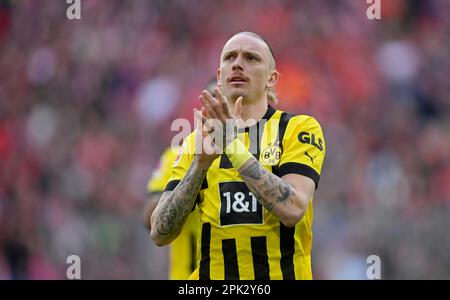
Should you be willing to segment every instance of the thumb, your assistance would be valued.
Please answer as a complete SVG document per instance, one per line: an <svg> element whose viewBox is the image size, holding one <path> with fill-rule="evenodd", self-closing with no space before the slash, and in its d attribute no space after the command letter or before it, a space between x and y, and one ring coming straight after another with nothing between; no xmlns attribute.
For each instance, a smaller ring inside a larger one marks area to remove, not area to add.
<svg viewBox="0 0 450 300"><path fill-rule="evenodd" d="M243 97L241 96L236 100L234 110L234 117L237 119L241 119L242 109L242 105Z"/></svg>

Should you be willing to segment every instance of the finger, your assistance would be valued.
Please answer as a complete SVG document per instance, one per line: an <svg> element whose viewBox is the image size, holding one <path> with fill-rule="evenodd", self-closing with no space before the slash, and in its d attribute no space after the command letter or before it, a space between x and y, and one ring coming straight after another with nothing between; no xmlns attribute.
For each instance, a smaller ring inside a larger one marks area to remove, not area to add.
<svg viewBox="0 0 450 300"><path fill-rule="evenodd" d="M195 129L194 132L195 144L194 149L194 153L198 154L202 153L202 146L201 139L202 141L203 132L202 127L203 129L202 120L202 116L200 112L196 109L194 109L194 125Z"/></svg>
<svg viewBox="0 0 450 300"><path fill-rule="evenodd" d="M196 123L200 125L196 126L197 129L197 127L201 128L202 124L204 124L205 123L207 119L206 118L203 114L203 109L202 107L202 111L201 113L198 109L194 108L194 112L195 118L200 122Z"/></svg>
<svg viewBox="0 0 450 300"><path fill-rule="evenodd" d="M216 115L219 119L225 119L226 117L226 116L222 110L222 108L219 101L210 94L207 90L203 90L202 92L202 96L207 100L211 107L214 111Z"/></svg>
<svg viewBox="0 0 450 300"><path fill-rule="evenodd" d="M226 115L227 116L231 116L230 112L229 111L227 100L225 96L223 94L220 88L216 87L214 90L215 94L217 97L217 99L219 102L223 111Z"/></svg>
<svg viewBox="0 0 450 300"><path fill-rule="evenodd" d="M203 113L205 112L206 114L206 111L203 107L201 112L196 109L194 109L195 119L196 117L195 127L197 134L198 135L204 137L210 134L212 131L206 126L207 120Z"/></svg>
<svg viewBox="0 0 450 300"><path fill-rule="evenodd" d="M216 118L218 117L215 111L212 107L210 103L203 95L201 95L199 97L200 100L207 112L207 114L209 117L210 118Z"/></svg>
<svg viewBox="0 0 450 300"><path fill-rule="evenodd" d="M207 120L203 125L206 129L208 132L209 133L213 132L215 127L214 126L212 123Z"/></svg>
<svg viewBox="0 0 450 300"><path fill-rule="evenodd" d="M234 117L237 119L241 119L242 113L242 105L243 97L241 96L236 100L234 110Z"/></svg>

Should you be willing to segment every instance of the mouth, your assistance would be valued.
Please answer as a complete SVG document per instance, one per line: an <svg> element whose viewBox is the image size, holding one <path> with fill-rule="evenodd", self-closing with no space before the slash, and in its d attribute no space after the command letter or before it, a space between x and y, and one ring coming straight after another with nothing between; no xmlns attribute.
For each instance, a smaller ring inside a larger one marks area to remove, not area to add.
<svg viewBox="0 0 450 300"><path fill-rule="evenodd" d="M242 75L233 75L229 77L228 82L232 84L243 84L248 82L248 78Z"/></svg>

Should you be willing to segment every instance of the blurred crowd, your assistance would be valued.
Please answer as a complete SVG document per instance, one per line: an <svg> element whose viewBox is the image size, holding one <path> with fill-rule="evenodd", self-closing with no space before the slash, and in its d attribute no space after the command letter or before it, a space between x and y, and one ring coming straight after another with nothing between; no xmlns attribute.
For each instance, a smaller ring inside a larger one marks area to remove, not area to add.
<svg viewBox="0 0 450 300"><path fill-rule="evenodd" d="M81 20L67 20L65 0L1 0L0 5L0 279L66 279L66 258L73 254L81 257L81 276L85 279L164 279L167 275L167 249L154 246L144 227L142 214L146 196L146 184L162 153L177 132L170 129L174 118L186 118L193 123L192 108L199 107L198 95L217 70L221 47L230 36L239 31L255 31L271 43L281 76L277 90L280 109L299 114L311 114L321 122L327 145L327 154L318 191L314 199L313 275L319 279L366 279L367 256L379 255L382 279L415 279L450 278L450 76L450 0L381 1L381 20L368 20L366 0L327 1L323 0L246 1L168 0L81 0Z"/></svg>

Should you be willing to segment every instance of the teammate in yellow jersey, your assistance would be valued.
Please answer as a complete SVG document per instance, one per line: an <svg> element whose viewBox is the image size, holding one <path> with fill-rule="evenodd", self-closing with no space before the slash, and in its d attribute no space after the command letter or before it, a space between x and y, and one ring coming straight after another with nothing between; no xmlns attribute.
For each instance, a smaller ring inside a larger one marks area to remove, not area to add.
<svg viewBox="0 0 450 300"><path fill-rule="evenodd" d="M190 277L202 279L312 279L311 258L313 210L313 195L318 186L326 149L322 130L316 119L307 115L294 115L274 109L270 104L275 100L274 91L279 75L276 70L274 55L267 42L255 33L241 32L230 38L222 49L217 77L218 86L215 90L215 98L207 91L202 92L199 98L203 106L201 110L194 113L198 121L195 131L184 140L180 160L174 165L172 177L151 217L151 237L157 245L166 245L176 238L193 206L197 203L200 219L200 229L198 241L198 267Z"/></svg>

